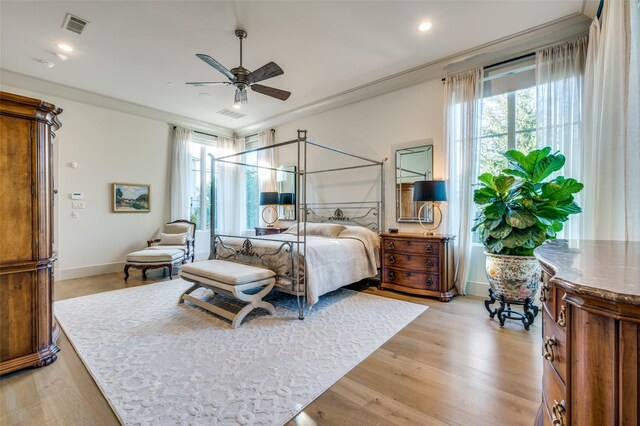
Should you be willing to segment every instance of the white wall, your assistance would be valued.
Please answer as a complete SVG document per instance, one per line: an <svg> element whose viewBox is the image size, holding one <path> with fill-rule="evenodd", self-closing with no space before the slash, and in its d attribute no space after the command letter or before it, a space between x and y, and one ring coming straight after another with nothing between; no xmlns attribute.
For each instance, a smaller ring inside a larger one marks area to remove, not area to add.
<svg viewBox="0 0 640 426"><path fill-rule="evenodd" d="M122 271L124 258L127 253L144 247L146 240L153 236L170 215L169 194L170 126L164 122L74 101L59 97L10 87L2 86L3 91L34 97L53 103L64 110L60 117L62 128L56 132L54 160L55 187L59 190L55 202L56 242L58 253L56 272L58 278L64 279L117 271ZM110 213L111 186L113 182L151 184L151 213ZM77 210L78 218L72 217L70 192L80 192L84 194L85 209ZM76 169L70 167L71 162L79 163Z"/></svg>
<svg viewBox="0 0 640 426"><path fill-rule="evenodd" d="M433 144L434 179L444 178L444 126L443 105L444 87L440 78L328 111L296 120L277 127L277 136L279 142L296 138L296 129L306 129L310 140L340 148L352 153L378 160L388 158L385 168L385 229L391 227L399 228L401 232L422 232L418 224L396 223L394 173L396 149L427 144ZM472 259L471 272L467 289L470 293L486 296L488 286L484 277L484 265L483 246L477 245L474 249ZM350 173L361 173L360 168ZM446 221L446 204L443 210ZM314 164L319 159L313 158Z"/></svg>

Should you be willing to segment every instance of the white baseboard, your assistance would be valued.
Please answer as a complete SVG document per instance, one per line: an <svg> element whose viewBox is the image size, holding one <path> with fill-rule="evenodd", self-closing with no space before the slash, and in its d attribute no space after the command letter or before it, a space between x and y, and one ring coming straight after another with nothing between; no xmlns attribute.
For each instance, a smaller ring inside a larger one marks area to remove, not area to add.
<svg viewBox="0 0 640 426"><path fill-rule="evenodd" d="M122 272L124 268L124 262L113 263L96 265L63 269L59 270L59 274L57 279L62 280L78 278L89 276L98 275L116 272Z"/></svg>
<svg viewBox="0 0 640 426"><path fill-rule="evenodd" d="M488 297L488 291L489 287L488 283L472 281L467 281L466 292L469 295L479 296L484 297Z"/></svg>
<svg viewBox="0 0 640 426"><path fill-rule="evenodd" d="M116 262L114 263L104 264L71 268L56 270L56 280L64 280L84 277L111 273L116 272L123 272L125 263L123 262ZM209 252L195 253L195 261L207 260L209 256ZM148 271L147 274L153 273L152 271Z"/></svg>

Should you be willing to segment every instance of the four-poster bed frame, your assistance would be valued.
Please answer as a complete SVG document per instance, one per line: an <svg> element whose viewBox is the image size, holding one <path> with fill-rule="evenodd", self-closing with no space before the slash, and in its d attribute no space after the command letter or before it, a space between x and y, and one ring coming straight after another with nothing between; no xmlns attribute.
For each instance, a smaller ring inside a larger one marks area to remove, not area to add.
<svg viewBox="0 0 640 426"><path fill-rule="evenodd" d="M268 258L288 253L290 268L286 273L276 273L276 278L282 283L289 283L292 288L277 286L278 290L296 295L299 320L304 318L304 309L307 299L307 273L302 274L303 265L297 260L302 256L306 263L307 233L307 223L337 223L364 226L379 234L384 227L385 201L384 166L385 159L381 161L373 160L332 147L308 140L306 130L297 130L298 137L292 140L252 149L216 158L210 154L211 160L211 200L212 204L210 216L211 230L210 260L215 259L231 260L244 258L256 263L268 262ZM264 239L259 237L218 234L215 229L216 211L216 165L223 163L246 167L296 174L295 200L296 216L295 223L297 231L295 241L288 241L269 238L269 242L280 243L279 247L259 253L254 250L252 241ZM333 172L379 166L380 170L379 184L380 188L379 199L375 201L331 203L307 203L307 175ZM273 167L245 163L242 157L247 154L268 150L273 150L292 145L297 148L297 160L295 171L280 169ZM308 146L315 147L366 162L365 164L308 171ZM241 249L235 249L225 244L224 238L238 238L244 240ZM345 211L354 211L356 215L345 215ZM323 215L322 211L331 211L330 215ZM241 157L239 161L234 161L237 157Z"/></svg>

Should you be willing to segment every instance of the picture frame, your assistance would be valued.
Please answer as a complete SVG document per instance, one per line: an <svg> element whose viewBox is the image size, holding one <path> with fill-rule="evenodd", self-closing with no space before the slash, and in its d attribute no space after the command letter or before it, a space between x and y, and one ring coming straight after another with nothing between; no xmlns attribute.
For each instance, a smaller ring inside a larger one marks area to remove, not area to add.
<svg viewBox="0 0 640 426"><path fill-rule="evenodd" d="M112 212L117 213L146 213L150 212L150 185L146 184L118 183L112 183L112 198L111 202Z"/></svg>

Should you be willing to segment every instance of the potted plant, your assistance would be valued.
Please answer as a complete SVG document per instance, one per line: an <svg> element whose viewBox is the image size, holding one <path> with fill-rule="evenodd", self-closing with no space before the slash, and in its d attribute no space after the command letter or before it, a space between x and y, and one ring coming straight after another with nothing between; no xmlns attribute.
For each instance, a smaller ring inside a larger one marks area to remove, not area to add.
<svg viewBox="0 0 640 426"><path fill-rule="evenodd" d="M525 154L516 150L510 150L503 154L511 166L498 175L484 173L479 178L478 188L474 190L474 202L479 206L473 230L478 232L486 251L486 275L494 295L504 301L525 303L525 312L538 288L540 277L540 265L533 255L533 250L548 239L554 239L571 214L581 213L581 209L574 200L574 194L582 190L583 184L574 179L561 176L545 181L552 173L561 169L565 163L565 157L557 152L552 154L550 146Z"/></svg>

